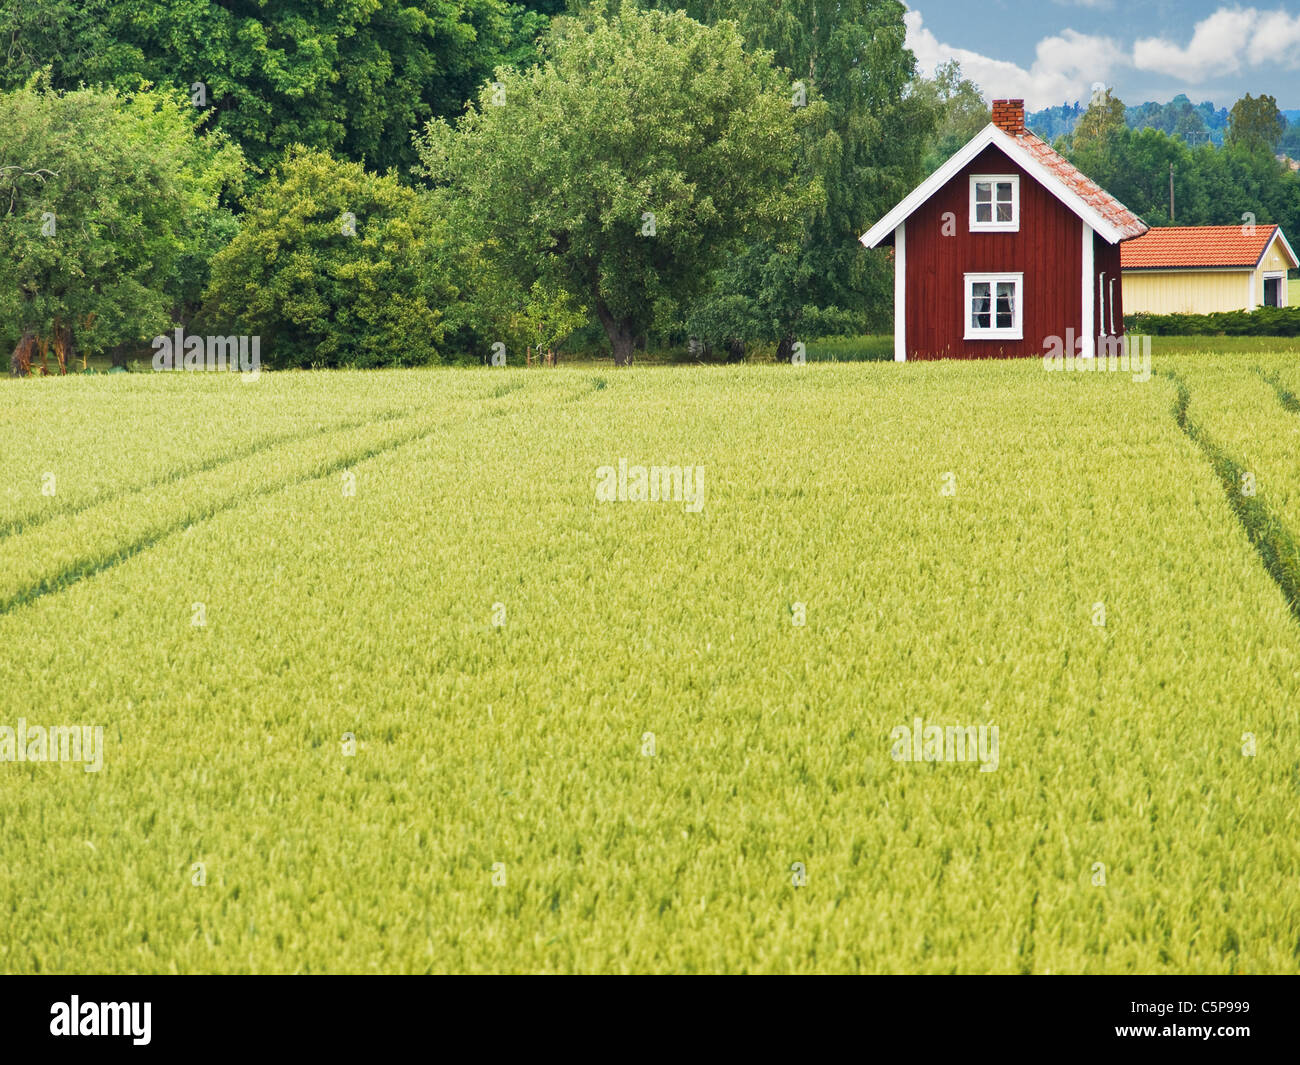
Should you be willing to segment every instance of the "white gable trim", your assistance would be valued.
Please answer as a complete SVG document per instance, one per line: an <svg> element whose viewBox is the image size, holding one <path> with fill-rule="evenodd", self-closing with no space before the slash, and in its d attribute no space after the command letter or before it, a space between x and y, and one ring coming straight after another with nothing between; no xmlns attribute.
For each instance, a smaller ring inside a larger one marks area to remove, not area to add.
<svg viewBox="0 0 1300 1065"><path fill-rule="evenodd" d="M993 141L993 134L1000 131L990 123L957 152L942 166L918 186L859 239L867 248L877 247L885 236L892 232L908 217L951 179Z"/></svg>
<svg viewBox="0 0 1300 1065"><path fill-rule="evenodd" d="M1094 208L1063 183L1018 143L1016 139L990 122L941 167L915 189L859 239L868 248L875 248L908 217L989 145L995 146L1034 178L1077 216L1111 244L1117 244L1124 238L1121 232Z"/></svg>
<svg viewBox="0 0 1300 1065"><path fill-rule="evenodd" d="M1256 268L1260 267L1268 253L1275 243L1279 241L1285 249L1285 253L1289 258L1292 269L1300 267L1300 261L1286 239L1279 224L1275 230L1274 238L1267 243L1261 253L1256 263Z"/></svg>

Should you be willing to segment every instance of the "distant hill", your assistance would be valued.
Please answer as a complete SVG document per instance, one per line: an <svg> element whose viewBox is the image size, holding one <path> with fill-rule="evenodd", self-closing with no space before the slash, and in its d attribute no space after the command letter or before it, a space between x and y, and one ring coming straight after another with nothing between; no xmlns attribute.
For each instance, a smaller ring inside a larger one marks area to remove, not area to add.
<svg viewBox="0 0 1300 1065"><path fill-rule="evenodd" d="M1131 129L1157 128L1168 134L1181 137L1190 145L1209 143L1222 147L1228 124L1228 108L1216 108L1210 100L1194 105L1185 94L1180 94L1166 104L1148 102L1126 108L1126 122ZM1049 142L1072 131L1086 109L1086 105L1076 101L1027 114L1026 122L1030 129ZM1278 151L1300 159L1300 109L1281 111L1288 123L1288 128Z"/></svg>
<svg viewBox="0 0 1300 1065"><path fill-rule="evenodd" d="M1157 128L1168 134L1178 136L1191 145L1206 143L1222 145L1228 122L1228 108L1218 107L1208 100L1194 105L1185 94L1179 94L1166 104L1147 102L1126 108L1125 117L1130 129ZM1025 119L1029 128L1049 142L1072 131L1086 109L1086 105L1077 101L1029 113ZM1300 119L1300 111L1283 112L1293 124Z"/></svg>

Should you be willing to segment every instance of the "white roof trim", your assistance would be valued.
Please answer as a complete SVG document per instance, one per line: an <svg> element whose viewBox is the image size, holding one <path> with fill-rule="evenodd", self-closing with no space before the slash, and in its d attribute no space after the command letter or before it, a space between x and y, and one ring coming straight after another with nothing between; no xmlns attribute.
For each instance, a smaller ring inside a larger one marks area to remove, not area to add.
<svg viewBox="0 0 1300 1065"><path fill-rule="evenodd" d="M1256 263L1256 269L1260 266L1275 242L1280 241L1283 246L1293 268L1300 267L1300 261L1286 239L1279 223L1276 227L1274 238L1266 244Z"/></svg>
<svg viewBox="0 0 1300 1065"><path fill-rule="evenodd" d="M875 248L907 218L989 145L996 146L1042 185L1110 244L1118 244L1124 237L1118 229L1021 146L1016 139L990 122L941 167L915 189L859 239L868 248Z"/></svg>

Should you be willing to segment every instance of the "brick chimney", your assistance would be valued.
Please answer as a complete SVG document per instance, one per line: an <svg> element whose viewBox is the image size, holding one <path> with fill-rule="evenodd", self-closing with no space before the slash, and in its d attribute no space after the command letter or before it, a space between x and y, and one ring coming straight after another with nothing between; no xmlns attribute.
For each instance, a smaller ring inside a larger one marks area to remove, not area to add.
<svg viewBox="0 0 1300 1065"><path fill-rule="evenodd" d="M994 125L1013 136L1017 136L1025 132L1024 115L1024 99L993 100L992 113L992 121Z"/></svg>

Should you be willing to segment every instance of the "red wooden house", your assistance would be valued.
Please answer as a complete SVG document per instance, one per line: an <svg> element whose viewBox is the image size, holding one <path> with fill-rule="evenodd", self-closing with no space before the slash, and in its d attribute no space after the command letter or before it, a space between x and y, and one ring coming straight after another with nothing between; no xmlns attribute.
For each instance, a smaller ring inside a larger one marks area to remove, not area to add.
<svg viewBox="0 0 1300 1065"><path fill-rule="evenodd" d="M1098 338L1123 336L1120 243L1147 232L1147 225L1025 127L1023 100L997 100L993 104L992 122L860 238L866 247L893 245L895 270L895 359L1043 356L1056 338L1066 351L1088 358L1096 352Z"/></svg>

